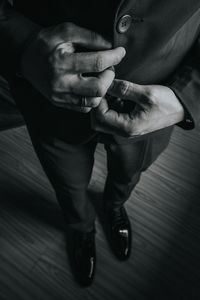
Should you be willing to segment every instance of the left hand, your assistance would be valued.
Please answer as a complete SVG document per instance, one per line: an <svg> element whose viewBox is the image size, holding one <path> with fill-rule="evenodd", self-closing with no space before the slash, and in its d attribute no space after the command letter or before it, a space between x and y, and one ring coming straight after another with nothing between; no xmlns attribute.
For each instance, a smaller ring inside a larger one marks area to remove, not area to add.
<svg viewBox="0 0 200 300"><path fill-rule="evenodd" d="M146 134L178 123L184 119L184 109L180 102L172 90L166 86L156 85L140 85L132 83L128 81L120 80L115 79L108 91L108 94L126 100L132 101L136 103L135 109L127 113L121 113L109 108L109 104L105 97L103 98L98 107L92 110L91 117L92 128L97 131L124 136L129 138Z"/></svg>

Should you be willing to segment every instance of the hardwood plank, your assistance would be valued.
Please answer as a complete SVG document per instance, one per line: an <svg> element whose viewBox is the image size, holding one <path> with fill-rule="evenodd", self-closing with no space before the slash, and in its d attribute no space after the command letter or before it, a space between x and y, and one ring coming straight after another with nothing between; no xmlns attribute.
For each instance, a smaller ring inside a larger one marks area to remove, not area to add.
<svg viewBox="0 0 200 300"><path fill-rule="evenodd" d="M44 173L32 148L26 129L22 128L1 132L0 137L0 299L5 300L46 300L67 300L91 299L100 300L147 299L178 300L198 299L200 295L200 199L200 155L199 151L200 141L200 133L196 130L188 132L176 128L168 148L148 171L144 173L140 181L127 204L127 207L133 227L133 251L129 261L123 263L116 260L110 251L108 242L105 237L102 225L103 218L99 210L101 203L101 195L106 175L106 159L102 144L97 147L96 160L90 187L91 196L98 213L97 224L97 272L95 281L92 287L85 289L80 288L75 282L70 269L68 258L66 254L66 244L71 242L65 237L64 224L61 212L52 189Z"/></svg>

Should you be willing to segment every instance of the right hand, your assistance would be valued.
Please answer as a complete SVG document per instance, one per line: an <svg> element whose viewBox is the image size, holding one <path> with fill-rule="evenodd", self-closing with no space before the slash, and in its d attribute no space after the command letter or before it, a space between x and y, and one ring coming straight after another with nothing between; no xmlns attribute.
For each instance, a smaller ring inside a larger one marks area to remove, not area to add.
<svg viewBox="0 0 200 300"><path fill-rule="evenodd" d="M121 61L125 54L125 48L119 47L111 50L111 44L98 34L70 23L63 23L53 27L45 28L40 31L31 43L26 49L22 57L21 66L22 75L44 96L56 106L62 107L87 113L94 107L98 106L102 98L106 93L112 82L115 74L111 67L116 65ZM80 106L81 97L86 97L86 107ZM84 48L84 52L79 52L79 47ZM85 52L86 48L90 51Z"/></svg>

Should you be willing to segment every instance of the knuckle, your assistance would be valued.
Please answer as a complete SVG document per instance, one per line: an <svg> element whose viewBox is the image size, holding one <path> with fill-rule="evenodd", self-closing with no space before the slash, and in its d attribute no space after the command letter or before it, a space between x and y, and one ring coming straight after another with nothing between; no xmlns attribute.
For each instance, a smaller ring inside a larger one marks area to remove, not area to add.
<svg viewBox="0 0 200 300"><path fill-rule="evenodd" d="M101 82L97 81L94 85L94 96L98 98L98 97L102 97L106 94L106 90L105 87Z"/></svg>
<svg viewBox="0 0 200 300"><path fill-rule="evenodd" d="M65 34L67 37L69 35L70 37L73 30L73 26L74 27L72 22L65 22L61 24L61 30L66 33Z"/></svg>
<svg viewBox="0 0 200 300"><path fill-rule="evenodd" d="M143 99L145 99L145 102L147 103L154 104L152 103L156 102L156 98L153 92L152 93L152 89L148 86L144 86L143 88L144 92L143 95Z"/></svg>
<svg viewBox="0 0 200 300"><path fill-rule="evenodd" d="M152 96L152 90L149 86L145 86L144 84L143 88L144 94L149 98L153 97Z"/></svg>
<svg viewBox="0 0 200 300"><path fill-rule="evenodd" d="M94 70L95 72L99 72L103 71L104 67L104 64L102 55L98 54L95 59Z"/></svg>
<svg viewBox="0 0 200 300"><path fill-rule="evenodd" d="M129 88L130 83L128 81L122 80L124 81L120 81L119 86L118 86L120 94L123 96L125 96Z"/></svg>

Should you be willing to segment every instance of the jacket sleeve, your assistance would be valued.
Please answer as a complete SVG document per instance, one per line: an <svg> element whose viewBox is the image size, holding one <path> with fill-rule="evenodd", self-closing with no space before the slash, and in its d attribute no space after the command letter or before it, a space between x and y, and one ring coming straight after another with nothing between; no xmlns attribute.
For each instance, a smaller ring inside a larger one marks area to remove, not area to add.
<svg viewBox="0 0 200 300"><path fill-rule="evenodd" d="M12 6L11 1L5 0L0 0L0 35L1 39L0 48L0 71L3 76L9 80L16 73L22 52L26 45L29 41L41 28L39 25L34 23L30 20L18 12L15 11Z"/></svg>
<svg viewBox="0 0 200 300"><path fill-rule="evenodd" d="M200 125L200 35L191 50L188 54L184 61L175 73L172 82L169 86L174 92L182 104L185 110L185 120L177 124L184 129L188 129L188 130Z"/></svg>

